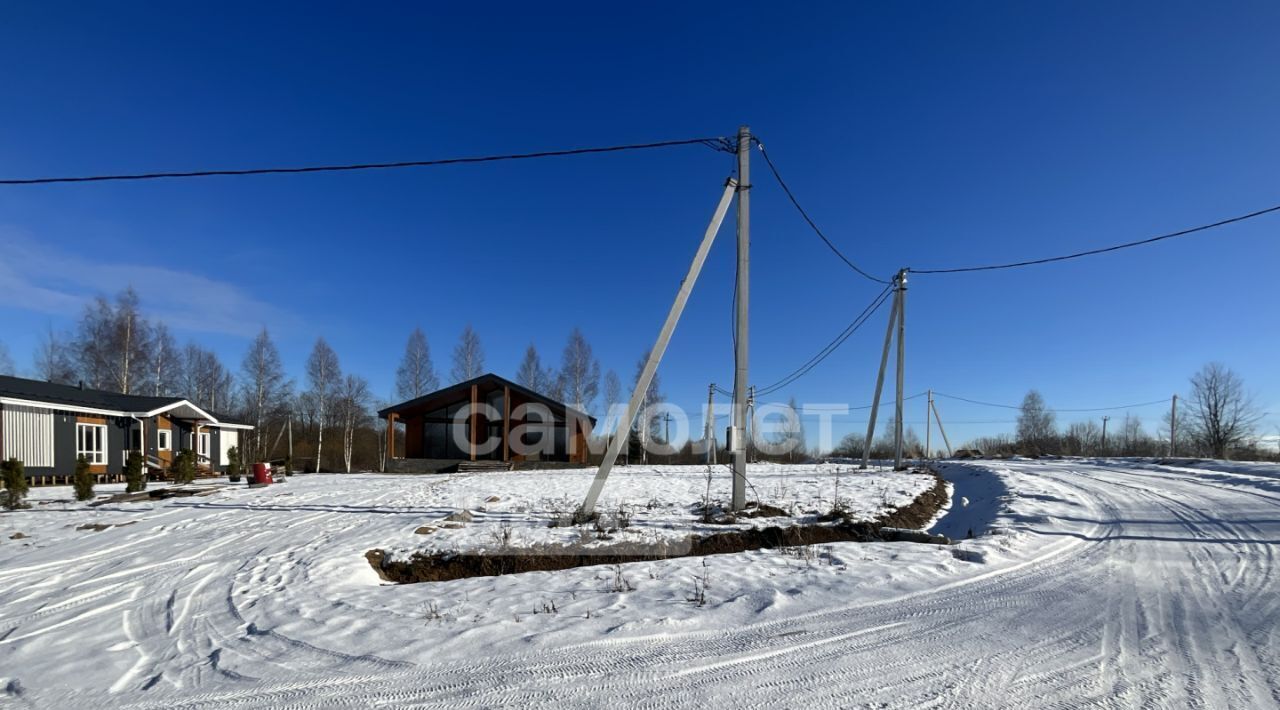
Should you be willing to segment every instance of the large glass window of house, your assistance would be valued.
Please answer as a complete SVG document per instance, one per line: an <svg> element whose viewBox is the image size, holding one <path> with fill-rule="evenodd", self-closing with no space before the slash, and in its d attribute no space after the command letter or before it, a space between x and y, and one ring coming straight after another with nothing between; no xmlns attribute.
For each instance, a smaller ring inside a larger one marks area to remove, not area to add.
<svg viewBox="0 0 1280 710"><path fill-rule="evenodd" d="M102 465L106 463L106 426L93 424L77 424L77 457L84 456L89 463L95 465Z"/></svg>

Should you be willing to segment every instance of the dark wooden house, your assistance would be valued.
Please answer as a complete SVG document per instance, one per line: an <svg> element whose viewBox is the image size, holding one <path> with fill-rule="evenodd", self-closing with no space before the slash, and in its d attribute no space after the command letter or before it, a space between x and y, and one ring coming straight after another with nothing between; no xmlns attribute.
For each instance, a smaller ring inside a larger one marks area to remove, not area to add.
<svg viewBox="0 0 1280 710"><path fill-rule="evenodd" d="M387 420L388 470L429 472L448 470L464 462L488 461L515 464L526 462L586 463L589 453L587 444L596 420L587 414L496 375L490 373L381 410L378 414ZM398 450L396 431L403 425L403 448Z"/></svg>
<svg viewBox="0 0 1280 710"><path fill-rule="evenodd" d="M183 398L130 395L0 375L0 458L22 460L26 475L36 483L68 483L80 456L84 456L90 465L90 471L100 481L121 481L128 456L135 451L143 455L145 468L153 475L167 475L176 452L187 449L195 453L198 471L208 474L224 471L229 462L229 449L240 445L240 433L254 427L223 415L209 412Z"/></svg>

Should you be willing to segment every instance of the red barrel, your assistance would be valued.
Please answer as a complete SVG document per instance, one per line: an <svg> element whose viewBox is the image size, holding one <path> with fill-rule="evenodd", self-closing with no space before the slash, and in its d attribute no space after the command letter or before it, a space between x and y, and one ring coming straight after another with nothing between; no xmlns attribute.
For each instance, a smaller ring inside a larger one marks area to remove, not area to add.
<svg viewBox="0 0 1280 710"><path fill-rule="evenodd" d="M255 463L253 466L253 478L255 484L272 484L271 468L268 463Z"/></svg>

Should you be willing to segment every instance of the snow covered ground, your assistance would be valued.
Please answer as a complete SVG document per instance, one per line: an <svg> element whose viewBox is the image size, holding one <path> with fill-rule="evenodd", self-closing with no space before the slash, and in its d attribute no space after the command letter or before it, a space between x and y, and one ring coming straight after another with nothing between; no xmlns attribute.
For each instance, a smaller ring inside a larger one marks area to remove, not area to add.
<svg viewBox="0 0 1280 710"><path fill-rule="evenodd" d="M898 543L841 543L814 550L778 550L411 585L383 585L362 557L373 546L440 544L412 531L461 507L483 507L476 520L502 520L521 530L543 530L541 504L584 491L589 471L516 479L514 474L468 477L308 476L262 491L230 490L211 496L87 508L57 503L0 515L0 706L242 707L705 706L1027 707L1034 706L1273 707L1280 703L1280 606L1274 561L1280 538L1279 470L1210 471L1142 462L1065 460L950 464L943 471L954 487L953 504L933 529L966 540L952 547ZM637 508L635 522L659 530L693 518L705 484L697 472L617 469L606 494ZM750 473L763 501L776 503L768 487L780 484L803 509L831 496L835 476L826 470L778 468ZM878 508L915 479L842 477L860 506ZM483 538L464 531L449 545L483 545ZM84 523L124 524L99 531L75 529ZM689 601L705 579L706 604Z"/></svg>

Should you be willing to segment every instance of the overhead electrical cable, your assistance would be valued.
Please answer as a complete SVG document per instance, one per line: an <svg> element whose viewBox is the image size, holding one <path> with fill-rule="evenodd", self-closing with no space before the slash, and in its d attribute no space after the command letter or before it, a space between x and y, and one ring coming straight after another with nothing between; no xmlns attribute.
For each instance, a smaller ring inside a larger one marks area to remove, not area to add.
<svg viewBox="0 0 1280 710"><path fill-rule="evenodd" d="M880 284L889 284L890 281L873 276L859 267L844 254L835 245L822 231L801 205L779 172L765 149L764 143L756 142L761 154L774 177L790 201L809 226L834 254L838 257L850 268L862 277Z"/></svg>
<svg viewBox="0 0 1280 710"><path fill-rule="evenodd" d="M802 377L828 357L846 341L864 324L887 299L892 291L892 287L886 287L876 297L857 317L829 343L811 358L795 370L778 381L770 385L757 389L756 396L766 396L786 386Z"/></svg>
<svg viewBox="0 0 1280 710"><path fill-rule="evenodd" d="M644 150L698 144L720 152L726 150L727 138L713 137L662 141L643 143L494 155L447 158L427 160L309 166L278 167L115 174L83 176L10 179L0 179L0 185L24 185L191 178L198 177L312 173L393 169L496 162Z"/></svg>
<svg viewBox="0 0 1280 710"><path fill-rule="evenodd" d="M1171 402L1171 397L1162 399L1146 402L1116 406L1089 408L1046 408L1046 411L1068 413L1073 413L1103 411L1111 411L1127 409L1133 409ZM1000 404L967 398L934 391L934 396L985 406L1017 410L1023 409L1020 405Z"/></svg>
<svg viewBox="0 0 1280 710"><path fill-rule="evenodd" d="M914 274L937 274L962 273L1008 269L1057 262L1117 251L1193 234L1244 221L1275 212L1280 212L1280 204L1260 210L1211 223L1139 240L1106 247L1046 258L990 265L950 268L917 269L911 267L910 272Z"/></svg>

